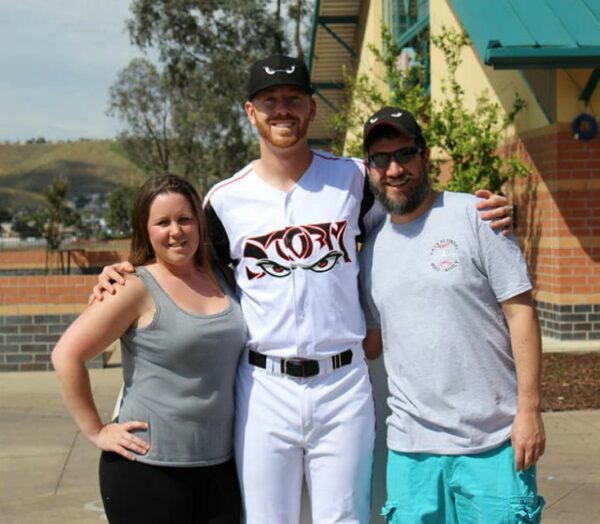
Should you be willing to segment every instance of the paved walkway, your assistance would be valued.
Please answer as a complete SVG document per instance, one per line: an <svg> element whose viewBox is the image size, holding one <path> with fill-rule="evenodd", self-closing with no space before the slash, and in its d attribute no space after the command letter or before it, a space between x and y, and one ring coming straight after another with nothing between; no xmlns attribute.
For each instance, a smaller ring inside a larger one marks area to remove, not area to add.
<svg viewBox="0 0 600 524"><path fill-rule="evenodd" d="M81 524L105 522L97 486L97 468L98 452L77 430L62 404L55 375L49 372L0 373L0 521L4 524ZM543 521L547 524L597 524L600 520L600 410L574 412L550 413L544 415L548 436L548 449L539 466L540 490L547 502ZM110 416L121 381L121 368L91 371L94 393L103 416ZM380 448L376 457L381 458L384 454ZM372 522L383 522L377 518ZM375 498L382 498L378 492Z"/></svg>

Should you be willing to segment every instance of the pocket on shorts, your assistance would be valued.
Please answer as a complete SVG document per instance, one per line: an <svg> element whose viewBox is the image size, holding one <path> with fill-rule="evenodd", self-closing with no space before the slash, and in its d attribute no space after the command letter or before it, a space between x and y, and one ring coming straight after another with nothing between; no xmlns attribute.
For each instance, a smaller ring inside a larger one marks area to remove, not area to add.
<svg viewBox="0 0 600 524"><path fill-rule="evenodd" d="M382 508L380 514L385 520L389 524L400 524L400 517L398 509L398 502L394 501L390 501L388 500Z"/></svg>
<svg viewBox="0 0 600 524"><path fill-rule="evenodd" d="M542 509L545 503L544 499L539 496L533 496L531 497L517 497L509 499L509 504L511 512L512 520L510 520L516 524L539 524L541 520Z"/></svg>

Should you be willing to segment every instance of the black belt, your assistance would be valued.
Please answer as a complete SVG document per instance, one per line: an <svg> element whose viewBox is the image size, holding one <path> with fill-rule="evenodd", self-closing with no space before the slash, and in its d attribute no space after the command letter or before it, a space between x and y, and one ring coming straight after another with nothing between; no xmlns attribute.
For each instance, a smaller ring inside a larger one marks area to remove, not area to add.
<svg viewBox="0 0 600 524"><path fill-rule="evenodd" d="M319 360L305 359L294 357L280 360L280 373L299 378L308 378L319 374ZM353 351L349 349L330 357L333 370L352 363ZM249 364L265 369L267 368L267 356L250 349L248 355Z"/></svg>

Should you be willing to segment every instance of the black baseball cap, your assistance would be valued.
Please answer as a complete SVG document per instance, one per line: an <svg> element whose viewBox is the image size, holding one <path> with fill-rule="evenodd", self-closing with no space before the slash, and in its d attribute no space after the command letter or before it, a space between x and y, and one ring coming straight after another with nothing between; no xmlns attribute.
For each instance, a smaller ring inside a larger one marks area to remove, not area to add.
<svg viewBox="0 0 600 524"><path fill-rule="evenodd" d="M425 140L422 131L413 114L406 110L391 106L387 106L375 112L364 124L363 137L363 146L365 151L367 151L369 137L375 129L384 126L390 126L409 138L414 138L416 142L425 146Z"/></svg>
<svg viewBox="0 0 600 524"><path fill-rule="evenodd" d="M311 86L310 77L307 66L303 61L296 58L280 54L276 54L264 59L256 62L251 66L248 87L248 92L247 99L250 100L260 91L270 87L284 85L289 85L298 87L310 94L314 92Z"/></svg>

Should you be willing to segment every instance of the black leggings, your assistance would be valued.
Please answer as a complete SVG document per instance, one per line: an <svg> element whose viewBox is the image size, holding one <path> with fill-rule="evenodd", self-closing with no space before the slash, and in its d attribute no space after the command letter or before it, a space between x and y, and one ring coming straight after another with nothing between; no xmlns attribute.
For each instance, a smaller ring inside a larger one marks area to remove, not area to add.
<svg viewBox="0 0 600 524"><path fill-rule="evenodd" d="M225 463L211 466L187 468L155 466L128 460L120 455L109 452L102 452L100 460L99 473L101 494L107 518L111 524L193 524L239 524L241 517L241 498L233 458Z"/></svg>

